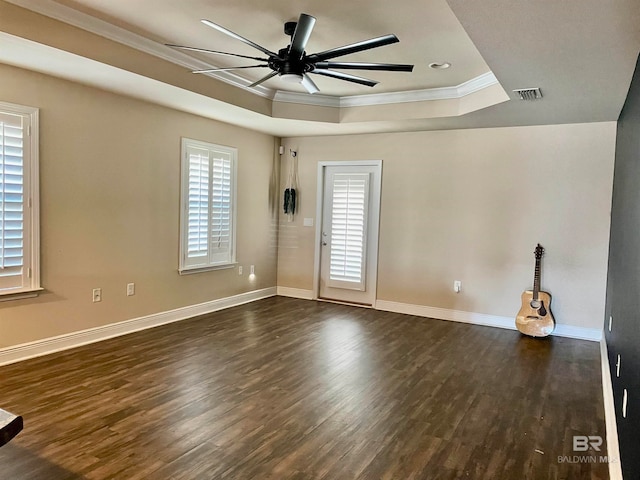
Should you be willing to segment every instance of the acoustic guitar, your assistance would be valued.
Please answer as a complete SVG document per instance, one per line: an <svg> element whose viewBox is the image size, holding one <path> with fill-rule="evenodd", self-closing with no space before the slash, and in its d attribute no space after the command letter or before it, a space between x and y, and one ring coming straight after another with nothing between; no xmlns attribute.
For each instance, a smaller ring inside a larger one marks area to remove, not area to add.
<svg viewBox="0 0 640 480"><path fill-rule="evenodd" d="M538 244L534 251L535 259L534 284L533 291L527 290L522 295L522 305L516 319L516 327L522 333L534 337L544 337L550 335L555 327L555 321L551 311L551 295L546 292L540 291L540 287L541 259L545 249L539 244Z"/></svg>

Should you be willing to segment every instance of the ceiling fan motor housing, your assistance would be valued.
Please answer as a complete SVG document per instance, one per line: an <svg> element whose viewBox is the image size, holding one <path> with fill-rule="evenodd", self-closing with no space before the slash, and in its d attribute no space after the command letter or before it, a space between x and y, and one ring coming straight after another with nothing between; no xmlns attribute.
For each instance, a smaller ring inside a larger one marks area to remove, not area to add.
<svg viewBox="0 0 640 480"><path fill-rule="evenodd" d="M294 21L289 21L291 22L285 22L284 27L284 33L289 36L292 36L294 33L298 22Z"/></svg>
<svg viewBox="0 0 640 480"><path fill-rule="evenodd" d="M277 71L282 74L302 74L313 70L314 65L307 62L305 54L300 60L293 58L289 55L289 47L278 50L278 57L270 57L268 62L269 66L272 70Z"/></svg>

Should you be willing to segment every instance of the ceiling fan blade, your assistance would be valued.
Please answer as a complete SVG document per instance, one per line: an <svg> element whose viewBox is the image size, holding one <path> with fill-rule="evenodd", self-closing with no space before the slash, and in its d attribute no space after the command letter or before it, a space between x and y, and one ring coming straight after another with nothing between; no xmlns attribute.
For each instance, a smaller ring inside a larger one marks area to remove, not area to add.
<svg viewBox="0 0 640 480"><path fill-rule="evenodd" d="M298 60L302 58L308 41L312 32L316 19L315 17L302 13L300 16L295 29L289 49L289 54L291 58Z"/></svg>
<svg viewBox="0 0 640 480"><path fill-rule="evenodd" d="M240 66L234 67L225 67L209 69L199 70L192 71L192 73L198 74L225 71L252 68L264 67L268 67L270 65L263 64L259 64L261 65Z"/></svg>
<svg viewBox="0 0 640 480"><path fill-rule="evenodd" d="M261 51L271 57L275 57L279 58L277 54L233 32L217 24L206 19L202 19L201 22L206 25L219 31L233 38L241 41L246 44L251 46Z"/></svg>
<svg viewBox="0 0 640 480"><path fill-rule="evenodd" d="M316 68L325 69L344 69L367 70L395 71L412 72L414 65L404 64L371 63L351 62L318 62L314 64Z"/></svg>
<svg viewBox="0 0 640 480"><path fill-rule="evenodd" d="M268 58L264 58L248 56L239 54L225 52L217 51L206 49L201 48L184 46L172 44L165 44L166 46L174 48L205 53L237 57L251 59L261 61L268 61Z"/></svg>
<svg viewBox="0 0 640 480"><path fill-rule="evenodd" d="M317 86L307 74L303 74L303 78L301 82L301 85L306 89L309 94L313 94L319 92L319 88Z"/></svg>
<svg viewBox="0 0 640 480"><path fill-rule="evenodd" d="M249 85L248 88L251 88L257 86L273 77L277 75L278 73L277 71L273 71L269 73L269 74L255 82Z"/></svg>
<svg viewBox="0 0 640 480"><path fill-rule="evenodd" d="M317 74L336 78L372 87L379 83L379 82L364 78L340 72L338 72L327 70L317 69L310 72L309 73Z"/></svg>
<svg viewBox="0 0 640 480"><path fill-rule="evenodd" d="M329 59L378 47L399 42L399 38L392 34L387 35L343 46L310 55L308 57L311 62L316 62Z"/></svg>

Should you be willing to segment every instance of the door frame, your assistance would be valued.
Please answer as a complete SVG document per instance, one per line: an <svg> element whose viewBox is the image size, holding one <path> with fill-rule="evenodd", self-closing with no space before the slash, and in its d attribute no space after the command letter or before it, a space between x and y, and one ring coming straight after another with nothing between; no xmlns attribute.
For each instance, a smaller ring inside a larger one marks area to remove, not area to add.
<svg viewBox="0 0 640 480"><path fill-rule="evenodd" d="M382 188L382 160L356 160L352 161L318 161L317 174L316 224L314 258L313 299L318 301L320 286L320 268L323 212L324 202L324 191L325 171L326 167L343 166L348 167L373 166L378 168L379 174L372 179L372 191L376 191L380 194L372 197L370 208L370 226L372 234L368 240L367 246L369 250L367 262L367 271L371 270L373 281L370 287L372 291L372 303L371 308L375 309L377 298L377 280L378 262L379 234ZM369 257L373 260L372 264L368 263Z"/></svg>

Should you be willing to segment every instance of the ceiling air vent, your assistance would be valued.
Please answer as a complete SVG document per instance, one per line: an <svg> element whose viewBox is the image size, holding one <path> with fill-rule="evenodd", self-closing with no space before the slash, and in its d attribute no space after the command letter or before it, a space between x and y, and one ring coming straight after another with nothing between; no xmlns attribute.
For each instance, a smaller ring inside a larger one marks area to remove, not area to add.
<svg viewBox="0 0 640 480"><path fill-rule="evenodd" d="M540 88L527 88L525 89L516 89L512 91L519 95L520 100L536 100L542 98L542 94Z"/></svg>

